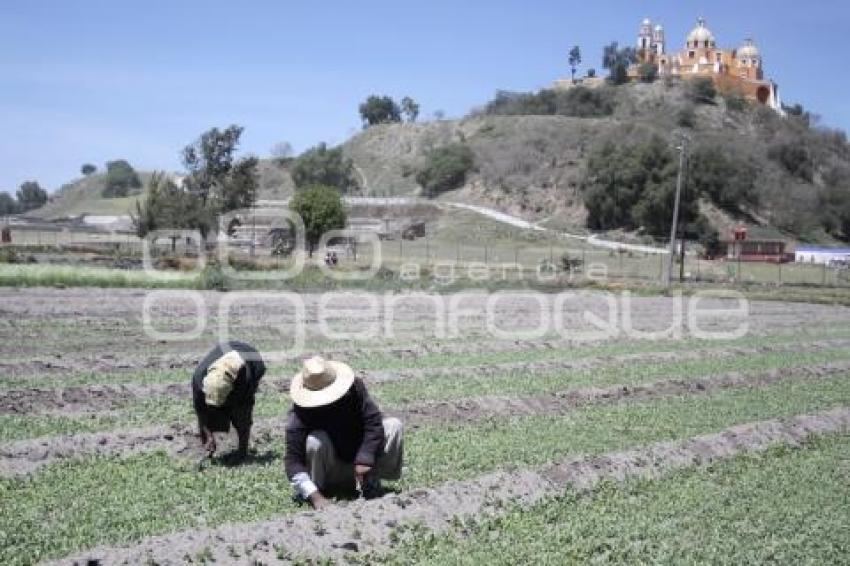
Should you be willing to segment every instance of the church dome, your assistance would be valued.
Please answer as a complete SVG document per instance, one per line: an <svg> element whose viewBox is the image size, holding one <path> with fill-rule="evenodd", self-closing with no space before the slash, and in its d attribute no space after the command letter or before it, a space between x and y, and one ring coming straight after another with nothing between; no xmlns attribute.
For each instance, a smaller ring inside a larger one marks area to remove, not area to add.
<svg viewBox="0 0 850 566"><path fill-rule="evenodd" d="M744 46L740 47L737 52L737 58L742 59L756 59L760 57L760 51L751 39L747 39Z"/></svg>
<svg viewBox="0 0 850 566"><path fill-rule="evenodd" d="M711 31L706 27L704 19L700 18L698 21L697 25L690 33L687 37L687 41L689 45L693 44L695 41L699 45L703 45L707 40L710 44L714 44L715 39Z"/></svg>

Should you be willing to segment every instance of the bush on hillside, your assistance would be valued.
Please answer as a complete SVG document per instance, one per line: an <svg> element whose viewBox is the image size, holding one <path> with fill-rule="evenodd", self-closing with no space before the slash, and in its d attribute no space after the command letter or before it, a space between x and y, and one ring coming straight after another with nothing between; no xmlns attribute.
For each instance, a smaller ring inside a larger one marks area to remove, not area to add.
<svg viewBox="0 0 850 566"><path fill-rule="evenodd" d="M103 196L107 198L124 197L128 195L131 189L141 188L141 182L138 175L131 165L125 160L107 161L107 165L106 183L102 193Z"/></svg>
<svg viewBox="0 0 850 566"><path fill-rule="evenodd" d="M658 73L656 65L649 63L645 63L640 65L638 72L639 77L642 82L647 83L653 83L657 79Z"/></svg>
<svg viewBox="0 0 850 566"><path fill-rule="evenodd" d="M711 78L696 78L687 82L686 94L691 101L701 104L713 104L717 93L714 83Z"/></svg>
<svg viewBox="0 0 850 566"><path fill-rule="evenodd" d="M565 90L544 89L536 93L515 93L504 91L499 91L494 99L487 104L483 113L490 115L559 115L575 117L598 117L610 115L614 112L616 106L615 91L610 88L599 88L593 89L579 86Z"/></svg>
<svg viewBox="0 0 850 566"><path fill-rule="evenodd" d="M698 147L692 152L689 161L689 188L708 198L719 207L734 213L756 206L759 200L755 184L758 173L757 168L745 159L717 145L707 144Z"/></svg>
<svg viewBox="0 0 850 566"><path fill-rule="evenodd" d="M458 188L465 183L467 174L474 168L474 154L466 144L460 143L452 143L430 151L426 157L426 164L416 173L416 180L423 189L427 196L433 197L443 192Z"/></svg>
<svg viewBox="0 0 850 566"><path fill-rule="evenodd" d="M800 138L795 138L773 143L768 149L768 156L772 159L777 162L790 174L808 182L812 182L814 168L809 150L805 141Z"/></svg>
<svg viewBox="0 0 850 566"><path fill-rule="evenodd" d="M296 187L302 188L313 185L321 185L330 186L344 192L348 191L357 185L354 175L352 160L344 157L342 147L330 148L323 142L318 145L309 149L296 158L293 162L290 169L291 175Z"/></svg>

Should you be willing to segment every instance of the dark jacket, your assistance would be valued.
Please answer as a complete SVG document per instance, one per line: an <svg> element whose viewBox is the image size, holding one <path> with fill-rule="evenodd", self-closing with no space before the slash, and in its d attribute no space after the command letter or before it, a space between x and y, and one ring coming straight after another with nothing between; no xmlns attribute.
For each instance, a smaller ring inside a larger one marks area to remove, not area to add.
<svg viewBox="0 0 850 566"><path fill-rule="evenodd" d="M215 432L229 430L229 423L232 422L238 426L237 420L247 420L246 424L250 424L251 414L255 400L255 395L261 379L266 371L265 365L258 351L247 343L232 341L223 345L218 343L199 363L192 377L193 407L200 420ZM234 387L221 407L211 407L206 404L203 388L203 380L212 364L221 357L232 350L240 352L247 363L239 372L234 382Z"/></svg>
<svg viewBox="0 0 850 566"><path fill-rule="evenodd" d="M356 378L351 388L342 398L330 405L314 408L303 408L295 405L289 410L286 427L285 469L289 479L301 472L309 472L306 463L306 443L308 435L315 430L325 431L332 441L337 458L345 462L374 466L376 458L381 455L385 443L382 413L369 395L365 385L360 378Z"/></svg>

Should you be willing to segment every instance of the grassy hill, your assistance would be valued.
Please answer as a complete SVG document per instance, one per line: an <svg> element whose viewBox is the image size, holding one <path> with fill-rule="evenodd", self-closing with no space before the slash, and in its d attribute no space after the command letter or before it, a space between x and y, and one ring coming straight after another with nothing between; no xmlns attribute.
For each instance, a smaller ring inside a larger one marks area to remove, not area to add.
<svg viewBox="0 0 850 566"><path fill-rule="evenodd" d="M362 194L370 196L420 195L415 173L423 165L430 150L456 141L466 144L474 154L475 168L462 188L442 195L438 199L486 205L557 228L584 228L587 215L582 188L589 155L604 142L631 143L658 135L671 142L674 130L684 132L691 138L693 147L720 147L728 154L754 165L754 185L759 204L736 215L710 203L702 208L713 225L724 229L742 220L768 234L796 237L811 241L828 241L824 211L830 198L850 192L843 184L850 178L850 150L843 134L808 125L808 116L783 119L769 109L719 95L710 104L695 103L686 85L661 81L651 84L636 83L577 96L565 107L549 113L508 98L505 104L489 106L461 120L373 126L343 143L343 153L353 161ZM103 175L94 175L66 185L37 215L48 218L84 214L125 214L140 195L119 199L102 199ZM260 196L265 199L282 199L292 194L294 187L286 166L269 159L260 161ZM807 170L790 170L785 160L800 158L800 153Z"/></svg>

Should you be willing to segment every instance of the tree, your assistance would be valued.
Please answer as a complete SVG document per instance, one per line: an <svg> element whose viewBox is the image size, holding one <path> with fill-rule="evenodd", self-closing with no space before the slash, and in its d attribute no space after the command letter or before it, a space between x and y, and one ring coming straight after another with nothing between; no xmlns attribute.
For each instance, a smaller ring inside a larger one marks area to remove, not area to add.
<svg viewBox="0 0 850 566"><path fill-rule="evenodd" d="M591 68L587 70L586 76L589 78L595 78L596 76L596 70L595 68Z"/></svg>
<svg viewBox="0 0 850 566"><path fill-rule="evenodd" d="M115 160L107 163L106 183L102 193L105 198L123 197L127 196L130 189L141 188L141 182L138 175L131 165L125 160Z"/></svg>
<svg viewBox="0 0 850 566"><path fill-rule="evenodd" d="M689 161L689 184L697 194L705 196L721 208L734 213L746 210L758 204L758 196L755 183L758 171L750 162L719 146L711 144L698 146L691 155Z"/></svg>
<svg viewBox="0 0 850 566"><path fill-rule="evenodd" d="M48 198L47 192L35 181L27 181L21 184L20 188L17 192L18 210L22 213L41 207L47 202Z"/></svg>
<svg viewBox="0 0 850 566"><path fill-rule="evenodd" d="M603 56L603 67L609 70L609 81L616 85L625 84L628 80L628 66L637 62L637 57L635 49L630 47L620 49L618 42L614 41L609 45L604 47Z"/></svg>
<svg viewBox="0 0 850 566"><path fill-rule="evenodd" d="M644 63L639 66L638 72L640 80L645 83L653 83L656 79L658 73L657 68L654 64L650 63Z"/></svg>
<svg viewBox="0 0 850 566"><path fill-rule="evenodd" d="M322 185L313 185L297 190L290 202L290 208L302 218L305 228L305 235L309 252L311 256L322 235L331 230L344 228L346 224L346 215L339 190L333 187Z"/></svg>
<svg viewBox="0 0 850 566"><path fill-rule="evenodd" d="M7 192L0 192L0 215L6 215L17 214L19 209L17 200Z"/></svg>
<svg viewBox="0 0 850 566"><path fill-rule="evenodd" d="M81 165L81 172L84 176L88 176L96 172L97 171L97 167L95 165L88 163Z"/></svg>
<svg viewBox="0 0 850 566"><path fill-rule="evenodd" d="M582 61L581 53L580 48L577 44L570 50L568 60L571 70L572 81L575 85L575 76L577 69L578 65L580 65Z"/></svg>
<svg viewBox="0 0 850 566"><path fill-rule="evenodd" d="M583 186L585 204L588 211L587 223L590 229L605 230L620 228L631 230L642 228L651 235L662 236L669 234L670 224L672 218L678 165L678 159L665 140L658 136L652 136L649 140L629 143L609 141L593 151L589 158ZM680 218L683 223L693 222L698 216L696 191L684 190L682 196Z"/></svg>
<svg viewBox="0 0 850 566"><path fill-rule="evenodd" d="M193 219L201 210L199 199L179 187L163 172L154 172L149 179L146 187L144 199L136 202L135 211L131 216L137 235L142 238L154 230L169 229L179 230L192 227Z"/></svg>
<svg viewBox="0 0 850 566"><path fill-rule="evenodd" d="M236 209L250 207L255 202L257 193L257 158L251 157L236 159L234 155L244 128L236 125L232 125L224 130L213 128L203 133L195 143L185 147L182 153L183 162L189 174L184 181L186 192L198 199L199 212L191 216L192 222L188 227L199 229L203 238L212 230L219 215Z"/></svg>
<svg viewBox="0 0 850 566"><path fill-rule="evenodd" d="M401 109L391 97L387 96L370 95L366 101L360 104L359 110L364 127L374 126L378 124L400 122L401 120Z"/></svg>
<svg viewBox="0 0 850 566"><path fill-rule="evenodd" d="M279 163L283 164L293 156L293 146L287 141L280 141L273 146L271 150L271 155Z"/></svg>
<svg viewBox="0 0 850 566"><path fill-rule="evenodd" d="M325 185L333 187L343 192L347 192L357 184L354 178L352 161L344 157L342 147L329 149L325 143L320 144L307 150L296 159L291 167L291 174L296 187L302 188L312 185Z"/></svg>
<svg viewBox="0 0 850 566"><path fill-rule="evenodd" d="M415 122L419 114L420 109L419 104L414 101L411 97L405 96L401 102L401 108L406 117L408 122L412 123Z"/></svg>
<svg viewBox="0 0 850 566"><path fill-rule="evenodd" d="M452 143L432 150L428 153L425 165L416 173L416 181L424 189L426 196L433 197L440 193L458 188L464 184L467 174L474 168L474 156L471 150L465 143Z"/></svg>

